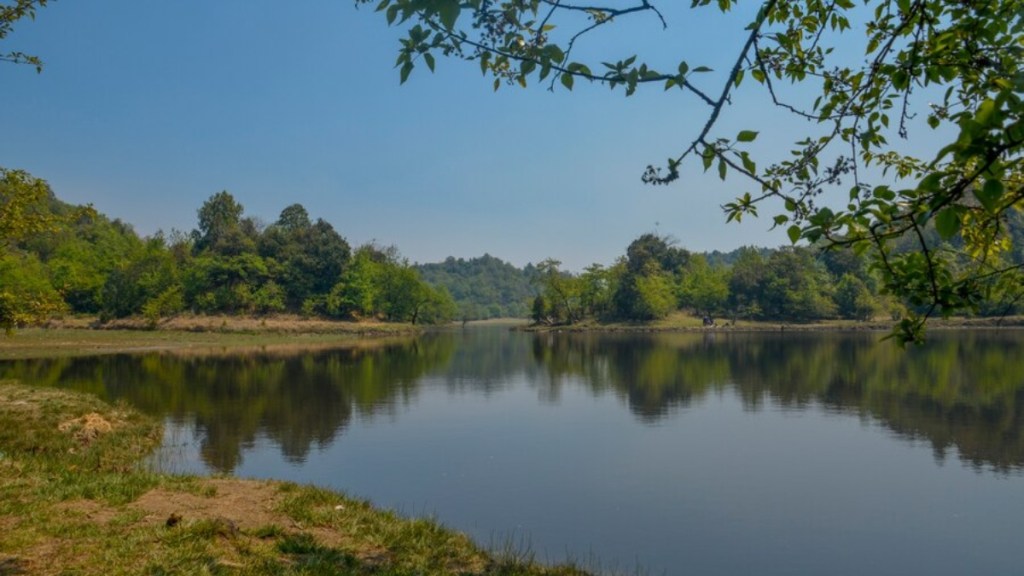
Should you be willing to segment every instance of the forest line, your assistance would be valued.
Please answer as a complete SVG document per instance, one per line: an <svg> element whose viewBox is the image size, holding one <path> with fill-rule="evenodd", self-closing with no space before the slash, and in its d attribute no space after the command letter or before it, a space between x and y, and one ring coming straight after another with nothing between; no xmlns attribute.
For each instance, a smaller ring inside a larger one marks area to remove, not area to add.
<svg viewBox="0 0 1024 576"><path fill-rule="evenodd" d="M898 320L915 306L891 297L868 261L852 251L802 246L771 248L744 247L730 252L697 253L686 250L670 238L653 233L641 234L611 265L593 264L579 273L566 272L553 257L520 268L488 254L468 259L450 257L439 263L412 264L396 248L367 244L354 247L323 218L313 219L301 204L287 205L269 225L245 214L243 205L227 190L214 194L198 208L195 230L139 236L131 225L84 207L61 202L45 182L26 173L5 170L0 184L0 324L8 329L65 314L97 315L101 321L140 316L154 327L161 319L182 314L262 315L288 313L320 318L430 324L502 317L530 318L539 325L571 325L582 321L649 322L681 310L712 322L727 319L802 322L842 318L856 320ZM1020 313L1019 304L994 291L971 311L982 316ZM1014 222L1013 234L1024 235L1024 226ZM948 242L932 231L934 245Z"/></svg>

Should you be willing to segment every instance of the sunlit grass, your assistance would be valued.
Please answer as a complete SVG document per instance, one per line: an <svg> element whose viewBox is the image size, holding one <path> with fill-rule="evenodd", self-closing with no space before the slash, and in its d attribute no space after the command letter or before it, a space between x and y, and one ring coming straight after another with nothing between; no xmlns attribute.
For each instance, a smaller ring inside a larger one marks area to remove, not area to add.
<svg viewBox="0 0 1024 576"><path fill-rule="evenodd" d="M349 327L345 329L316 331L318 324L301 325L309 331L303 331L299 328L244 331L189 330L185 329L137 330L118 330L79 328L29 328L16 330L9 336L0 335L0 360L159 351L176 354L235 354L250 351L265 353L328 348L374 347L409 338L414 332L411 326L403 325L385 326L336 323Z"/></svg>

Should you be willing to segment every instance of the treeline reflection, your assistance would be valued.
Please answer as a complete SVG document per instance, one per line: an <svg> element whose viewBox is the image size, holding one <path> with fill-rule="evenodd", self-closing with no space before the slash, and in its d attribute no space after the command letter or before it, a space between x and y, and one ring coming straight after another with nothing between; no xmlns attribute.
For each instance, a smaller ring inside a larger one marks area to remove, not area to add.
<svg viewBox="0 0 1024 576"><path fill-rule="evenodd" d="M263 436L275 442L289 461L304 461L311 449L335 442L352 420L396 413L398 407L411 404L426 386L440 386L453 394L495 394L525 380L544 402L559 402L564 389L584 387L594 395L614 394L643 422L655 424L711 394L736 393L747 409L758 410L769 404L796 411L813 406L873 419L903 438L928 441L940 460L954 447L961 459L975 466L1005 471L1024 468L1024 333L1006 331L933 333L926 346L901 351L875 334L536 334L509 334L501 330L470 330L435 333L375 347L236 355L187 357L160 353L8 362L0 364L0 377L87 391L110 401L123 400L151 414L194 425L202 436L201 455L207 466L228 473L240 464L243 452Z"/></svg>
<svg viewBox="0 0 1024 576"><path fill-rule="evenodd" d="M297 352L259 352L240 355L206 355L186 356L158 353L17 361L0 364L0 378L14 378L29 383L68 388L91 393L111 402L124 401L152 415L194 425L202 437L201 456L205 464L218 472L232 472L241 462L242 453L262 436L278 444L286 460L303 462L313 447L323 447L336 440L354 417L389 413L414 399L425 371L449 362L454 343L448 338L422 337L378 346Z"/></svg>
<svg viewBox="0 0 1024 576"><path fill-rule="evenodd" d="M961 459L975 466L1005 471L1024 467L1024 357L1021 353L1024 333L1010 331L934 332L926 345L904 351L874 334L771 333L763 334L559 335L538 336L534 343L534 358L546 368L544 376L536 381L541 387L558 388L570 382L584 382L596 393L612 390L625 398L631 411L642 421L652 423L711 394L733 389L748 410L758 410L768 402L794 411L818 404L830 410L873 418L901 437L929 441L938 460L944 460L949 449L956 448Z"/></svg>

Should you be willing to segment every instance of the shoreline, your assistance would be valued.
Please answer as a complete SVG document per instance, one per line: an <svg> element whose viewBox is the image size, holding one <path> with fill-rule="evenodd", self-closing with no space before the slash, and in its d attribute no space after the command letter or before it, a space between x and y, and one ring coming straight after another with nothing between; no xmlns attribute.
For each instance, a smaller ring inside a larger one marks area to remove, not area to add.
<svg viewBox="0 0 1024 576"><path fill-rule="evenodd" d="M891 332L899 321L868 321L836 320L801 323L780 321L755 321L743 320L704 327L696 317L674 315L665 320L648 323L603 323L591 321L565 325L546 325L532 324L514 328L519 331L542 333L703 333L711 334L724 333L838 332ZM1022 329L1024 325L1024 316L1011 317L928 319L925 325L927 330Z"/></svg>
<svg viewBox="0 0 1024 576"><path fill-rule="evenodd" d="M336 491L281 481L165 474L140 467L139 463L160 444L161 424L124 404L113 406L85 393L27 386L0 380L0 573L53 575L71 572L91 576L144 573L289 574L343 574L354 576L381 574L544 576L591 576L588 572L572 564L549 566L537 563L528 550L488 551L463 534L429 519L407 518Z"/></svg>

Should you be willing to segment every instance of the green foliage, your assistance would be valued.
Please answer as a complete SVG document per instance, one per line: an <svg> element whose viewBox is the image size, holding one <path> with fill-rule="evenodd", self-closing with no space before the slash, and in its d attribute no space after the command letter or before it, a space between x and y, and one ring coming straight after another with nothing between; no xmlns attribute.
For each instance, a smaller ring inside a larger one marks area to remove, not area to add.
<svg viewBox="0 0 1024 576"><path fill-rule="evenodd" d="M16 0L12 3L0 5L0 41L4 40L12 31L15 23L24 18L34 20L37 9L47 6L48 0ZM35 67L37 72L41 72L43 64L39 57L18 51L11 51L7 52L0 52L0 62L6 62L18 64L25 64Z"/></svg>
<svg viewBox="0 0 1024 576"><path fill-rule="evenodd" d="M536 272L532 266L520 269L488 254L479 257L468 259L449 257L442 262L415 265L422 279L433 286L445 288L462 312L461 317L467 320L485 319L496 317L525 317L528 313L527 303L535 296L535 290L532 283Z"/></svg>
<svg viewBox="0 0 1024 576"><path fill-rule="evenodd" d="M635 279L636 287L636 300L633 304L632 309L636 318L647 320L663 318L676 308L676 301L675 284L672 276L664 272L641 275Z"/></svg>
<svg viewBox="0 0 1024 576"><path fill-rule="evenodd" d="M613 296L613 316L629 320L651 320L663 317L673 310L678 297L675 293L675 287L681 274L689 259L690 255L687 251L672 245L668 239L652 234L644 234L635 240L627 247L624 267Z"/></svg>
<svg viewBox="0 0 1024 576"><path fill-rule="evenodd" d="M693 254L683 271L678 290L680 307L688 308L700 313L714 315L725 311L729 295L729 271L723 266L710 267L705 256L698 254Z"/></svg>
<svg viewBox="0 0 1024 576"><path fill-rule="evenodd" d="M274 261L275 275L285 292L285 305L292 310L300 309L307 300L325 297L339 280L342 272L350 257L351 250L347 242L334 229L330 224L321 219L311 222L305 209L300 204L293 204L283 210L278 221L263 232L258 241L259 252L262 257Z"/></svg>
<svg viewBox="0 0 1024 576"><path fill-rule="evenodd" d="M627 96L648 84L679 92L706 107L706 117L696 122L661 169L650 165L641 179L655 185L677 181L684 163L696 163L724 179L737 174L749 189L724 206L727 222L757 215L761 206L772 206L774 226L786 225L790 240L849 247L868 256L882 288L919 311L897 330L900 341L918 340L925 316L976 310L995 290L1014 300L1024 296L1024 263L1004 257L1020 239L1007 231L1007 224L1024 206L1024 0L972 3L955 0L883 0L871 3L763 0L742 31L746 39L733 47L732 64L724 75L701 75L711 69L686 61L657 69L647 58L663 61L664 54L637 54L627 42L617 43L621 57L581 48L588 39L614 24L646 15L661 25L701 26L703 10L731 11L732 1L694 0L688 9L667 2L663 8L645 0L577 5L539 1L503 2L432 0L372 0L390 23L405 27L397 63L402 82L420 62L434 70L435 54L471 60L494 79L494 87L542 82L572 90L580 79L622 89ZM722 134L719 124L740 87L763 92L783 113L812 122L804 133L796 133L788 155L777 158L751 144L765 139L765 131L747 128ZM914 158L901 149L914 130L914 137L935 139L940 150L933 158ZM929 240L924 230L931 228L941 240L957 240L943 245ZM892 248L903 241L916 245L913 251L897 253Z"/></svg>
<svg viewBox="0 0 1024 576"><path fill-rule="evenodd" d="M159 319L177 314L184 310L185 304L181 287L178 285L173 285L144 303L141 311L144 317L151 323L155 325Z"/></svg>
<svg viewBox="0 0 1024 576"><path fill-rule="evenodd" d="M13 328L42 321L65 310L66 306L59 294L49 283L45 267L34 255L13 253L5 254L0 251L0 329L9 333Z"/></svg>
<svg viewBox="0 0 1024 576"><path fill-rule="evenodd" d="M47 183L21 170L12 170L0 167L0 250L29 236L51 228L56 225L57 220L48 207L54 197ZM0 23L0 40L3 36L3 27Z"/></svg>
<svg viewBox="0 0 1024 576"><path fill-rule="evenodd" d="M869 320L878 314L880 307L876 299L862 280L856 276L848 273L843 275L836 287L835 294L835 299L838 314L844 318L862 320Z"/></svg>
<svg viewBox="0 0 1024 576"><path fill-rule="evenodd" d="M198 230L193 231L194 247L197 254L210 252L225 256L233 256L255 251L255 227L251 221L246 222L241 219L245 208L228 192L222 191L210 197L198 211Z"/></svg>
<svg viewBox="0 0 1024 576"><path fill-rule="evenodd" d="M550 258L543 261L537 265L538 280L543 298L545 316L542 322L548 324L571 324L580 320L584 317L583 301L583 286L579 278L574 277L570 274L564 273L559 269L561 262Z"/></svg>
<svg viewBox="0 0 1024 576"><path fill-rule="evenodd" d="M381 264L375 259L376 249L370 246L357 248L349 265L343 273L339 281L332 289L326 300L326 310L329 315L337 318L356 319L363 317L373 317L377 312L376 306L379 301L379 282Z"/></svg>

